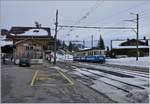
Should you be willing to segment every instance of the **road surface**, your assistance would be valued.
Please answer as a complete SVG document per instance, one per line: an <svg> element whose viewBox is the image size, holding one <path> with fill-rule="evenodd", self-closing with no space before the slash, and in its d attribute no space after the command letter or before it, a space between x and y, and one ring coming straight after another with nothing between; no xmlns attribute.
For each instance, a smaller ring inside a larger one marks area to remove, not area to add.
<svg viewBox="0 0 150 104"><path fill-rule="evenodd" d="M65 72L63 72L61 68L57 66L59 65L54 66L47 63L48 64L38 65L33 65L30 67L19 67L18 65L14 65L10 63L6 62L7 63L6 65L2 65L2 81L1 79L2 85L2 103L111 103L115 102L107 96L97 91L75 79Z"/></svg>

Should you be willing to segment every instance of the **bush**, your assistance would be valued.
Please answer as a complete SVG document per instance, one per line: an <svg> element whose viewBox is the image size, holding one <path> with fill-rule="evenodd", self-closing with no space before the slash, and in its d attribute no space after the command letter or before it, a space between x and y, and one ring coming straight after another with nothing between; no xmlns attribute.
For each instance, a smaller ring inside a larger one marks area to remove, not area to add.
<svg viewBox="0 0 150 104"><path fill-rule="evenodd" d="M137 51L135 50L131 50L127 52L128 57L136 57L137 53ZM142 52L140 49L139 54L140 57L144 56L143 50Z"/></svg>
<svg viewBox="0 0 150 104"><path fill-rule="evenodd" d="M116 58L116 56L115 52L111 51L107 51L106 53L106 57Z"/></svg>

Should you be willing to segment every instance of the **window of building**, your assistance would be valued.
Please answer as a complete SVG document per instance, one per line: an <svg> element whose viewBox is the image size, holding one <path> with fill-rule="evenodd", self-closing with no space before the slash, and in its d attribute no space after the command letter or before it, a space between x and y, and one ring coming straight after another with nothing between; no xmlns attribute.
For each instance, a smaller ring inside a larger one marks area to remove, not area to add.
<svg viewBox="0 0 150 104"><path fill-rule="evenodd" d="M29 50L29 46L26 46L26 50Z"/></svg>
<svg viewBox="0 0 150 104"><path fill-rule="evenodd" d="M33 46L30 46L30 50L33 50Z"/></svg>

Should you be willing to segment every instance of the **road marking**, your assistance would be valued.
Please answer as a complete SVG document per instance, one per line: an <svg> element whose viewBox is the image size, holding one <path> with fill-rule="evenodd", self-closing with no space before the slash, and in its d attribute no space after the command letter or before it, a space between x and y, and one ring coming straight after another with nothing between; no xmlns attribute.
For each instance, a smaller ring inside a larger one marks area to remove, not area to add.
<svg viewBox="0 0 150 104"><path fill-rule="evenodd" d="M33 86L35 83L37 75L39 71L40 70L37 70L34 75L33 77L30 85Z"/></svg>
<svg viewBox="0 0 150 104"><path fill-rule="evenodd" d="M52 78L46 77L38 77L37 81L38 80L52 80Z"/></svg>
<svg viewBox="0 0 150 104"><path fill-rule="evenodd" d="M58 71L60 75L61 75L68 81L70 85L74 85L74 83L71 79L66 76L60 68L55 66L54 68Z"/></svg>
<svg viewBox="0 0 150 104"><path fill-rule="evenodd" d="M74 85L73 81L64 74L61 70L57 70L66 80L71 84L69 85Z"/></svg>

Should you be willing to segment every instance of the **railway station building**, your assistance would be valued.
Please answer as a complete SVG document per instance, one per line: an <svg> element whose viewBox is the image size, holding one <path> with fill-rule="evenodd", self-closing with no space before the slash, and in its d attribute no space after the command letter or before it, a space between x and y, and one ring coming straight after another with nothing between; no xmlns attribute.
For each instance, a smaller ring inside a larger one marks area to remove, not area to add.
<svg viewBox="0 0 150 104"><path fill-rule="evenodd" d="M9 32L10 33L6 35L6 40L13 41L13 57L15 60L19 60L20 58L24 57L32 59L43 60L46 58L46 54L50 54L46 52L49 50L49 53L53 48L54 43L54 39L51 35L51 33L50 28L46 27L12 27Z"/></svg>

